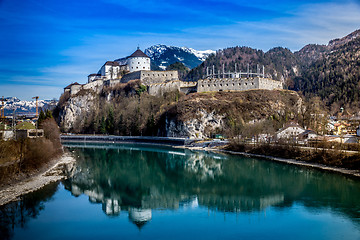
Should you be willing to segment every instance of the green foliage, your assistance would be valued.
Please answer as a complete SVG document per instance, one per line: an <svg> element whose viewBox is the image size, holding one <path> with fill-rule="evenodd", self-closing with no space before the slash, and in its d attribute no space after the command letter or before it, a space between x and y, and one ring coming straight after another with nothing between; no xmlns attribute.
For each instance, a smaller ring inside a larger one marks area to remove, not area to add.
<svg viewBox="0 0 360 240"><path fill-rule="evenodd" d="M297 58L289 49L278 47L272 49L265 53L261 50L258 50L247 47L233 47L217 51L217 53L211 55L201 64L197 67L191 70L185 78L187 80L196 81L202 78L206 75L206 70L208 67L211 71L214 65L216 74L220 69L222 73L223 63L225 66L225 72L229 71L234 72L235 70L235 65L237 65L237 71L247 72L248 63L252 72L257 72L256 65L265 66L266 74L270 74L273 79L279 80L282 78L287 79L296 76L293 67L300 63Z"/></svg>
<svg viewBox="0 0 360 240"><path fill-rule="evenodd" d="M17 124L15 128L18 129L35 129L35 127L32 123L28 122L21 122Z"/></svg>
<svg viewBox="0 0 360 240"><path fill-rule="evenodd" d="M137 90L136 88L136 92L139 96L140 95L145 92L147 91L147 87L146 86L141 84Z"/></svg>
<svg viewBox="0 0 360 240"><path fill-rule="evenodd" d="M52 113L51 111L47 109L45 112L41 109L41 110L38 117L38 126L41 126L43 122L47 119L49 119L53 118Z"/></svg>
<svg viewBox="0 0 360 240"><path fill-rule="evenodd" d="M115 130L115 124L114 115L114 111L112 107L110 107L109 110L107 118L105 122L105 125L106 133L113 134L114 134Z"/></svg>
<svg viewBox="0 0 360 240"><path fill-rule="evenodd" d="M107 133L106 128L106 123L104 115L101 119L100 124L100 133L102 134L106 134Z"/></svg>
<svg viewBox="0 0 360 240"><path fill-rule="evenodd" d="M180 62L175 62L177 63L174 63L170 65L165 69L168 70L177 70L179 74L179 78L182 79L184 79L187 74L189 73L190 69L184 65L184 64Z"/></svg>

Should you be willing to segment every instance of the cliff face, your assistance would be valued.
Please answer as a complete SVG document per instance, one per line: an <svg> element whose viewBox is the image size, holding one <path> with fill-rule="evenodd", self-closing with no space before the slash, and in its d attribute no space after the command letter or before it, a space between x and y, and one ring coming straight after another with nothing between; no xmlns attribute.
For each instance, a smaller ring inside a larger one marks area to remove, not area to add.
<svg viewBox="0 0 360 240"><path fill-rule="evenodd" d="M160 117L159 122L161 135L170 136L180 136L198 138L203 138L210 137L215 134L224 134L229 136L238 134L241 129L248 125L257 125L265 130L269 130L271 124L272 132L281 127L283 123L298 116L303 108L303 102L301 97L295 92L287 90L250 90L239 92L220 92L198 93L187 95L178 102L168 107Z"/></svg>
<svg viewBox="0 0 360 240"><path fill-rule="evenodd" d="M210 137L215 134L224 134L229 136L238 134L241 128L248 124L262 124L271 125L273 129L281 128L284 122L297 117L302 106L302 100L296 92L285 90L253 90L238 92L220 92L196 93L185 95L178 92L170 92L161 97L151 96L144 92L139 91L140 87L136 85L122 84L124 85L105 89L99 94L89 91L84 91L63 101L61 106L58 106L58 122L64 132L81 133L96 133L122 135L140 135L200 138Z"/></svg>
<svg viewBox="0 0 360 240"><path fill-rule="evenodd" d="M98 107L98 96L94 92L90 91L83 92L74 96L70 97L66 103L62 106L60 106L60 110L58 118L59 124L63 132L77 132L75 128L83 128L86 120L88 116L94 113Z"/></svg>

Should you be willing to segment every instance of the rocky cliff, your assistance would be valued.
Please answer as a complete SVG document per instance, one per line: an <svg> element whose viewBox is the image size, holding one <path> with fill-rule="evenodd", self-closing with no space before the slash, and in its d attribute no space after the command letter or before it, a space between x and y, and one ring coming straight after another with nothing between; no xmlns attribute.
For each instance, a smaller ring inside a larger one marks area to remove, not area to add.
<svg viewBox="0 0 360 240"><path fill-rule="evenodd" d="M141 92L141 87L135 83L129 83L110 88L106 88L99 94L89 91L83 91L69 98L58 106L58 122L64 132L83 133L95 133L125 135L143 135L200 138L210 137L215 134L237 135L246 124L259 125L267 125L265 129L273 131L281 127L284 122L297 117L302 105L302 99L296 92L285 90L254 90L239 92L221 92L195 93L187 95L177 92L170 92L161 97L151 96L145 92Z"/></svg>

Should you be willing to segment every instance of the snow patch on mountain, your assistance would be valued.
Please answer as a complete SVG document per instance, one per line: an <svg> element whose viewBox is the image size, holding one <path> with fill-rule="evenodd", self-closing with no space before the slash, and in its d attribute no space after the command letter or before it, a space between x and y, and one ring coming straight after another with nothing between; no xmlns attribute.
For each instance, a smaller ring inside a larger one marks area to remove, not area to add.
<svg viewBox="0 0 360 240"><path fill-rule="evenodd" d="M199 51L191 48L185 47L181 47L169 46L161 44L158 44L145 49L145 53L149 56L154 64L158 66L162 69L166 69L167 66L176 62L181 62L186 66L190 68L194 68L200 64L211 54L215 53L215 51L211 50Z"/></svg>
<svg viewBox="0 0 360 240"><path fill-rule="evenodd" d="M5 108L4 106L5 111L5 115L8 116L13 114L13 110L15 109L15 113L18 115L28 115L35 114L36 112L36 101L27 101L21 100L15 97L8 97L4 99L8 100L4 102ZM51 109L56 106L57 102L56 100L38 100L38 106L39 110L41 109L45 110L46 109Z"/></svg>

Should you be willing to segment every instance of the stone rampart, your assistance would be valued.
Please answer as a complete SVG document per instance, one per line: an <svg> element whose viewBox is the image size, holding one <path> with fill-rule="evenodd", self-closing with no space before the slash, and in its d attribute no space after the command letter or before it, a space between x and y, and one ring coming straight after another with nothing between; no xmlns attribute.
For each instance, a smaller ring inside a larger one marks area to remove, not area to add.
<svg viewBox="0 0 360 240"><path fill-rule="evenodd" d="M180 87L181 81L169 81L171 82L161 83L156 83L148 85L148 93L151 95L156 96L160 96L167 92L178 90L180 91Z"/></svg>
<svg viewBox="0 0 360 240"><path fill-rule="evenodd" d="M142 71L138 71L130 73L129 73L125 75L121 78L121 83L126 83L132 80L140 80L141 72Z"/></svg>
<svg viewBox="0 0 360 240"><path fill-rule="evenodd" d="M199 80L197 86L197 92L225 91L241 91L253 89L267 89L271 90L276 89L282 89L282 82L266 78L261 78L257 77L255 78L221 78L207 79Z"/></svg>
<svg viewBox="0 0 360 240"><path fill-rule="evenodd" d="M158 83L162 83L168 81L175 81L179 80L178 73L178 71L139 71L141 72L140 79L143 84L148 85Z"/></svg>
<svg viewBox="0 0 360 240"><path fill-rule="evenodd" d="M148 85L158 83L162 83L168 81L174 81L179 80L177 71L136 71L138 72L134 72L124 75L122 79L121 80L122 83L126 83L131 80L141 80L141 81L144 85Z"/></svg>

